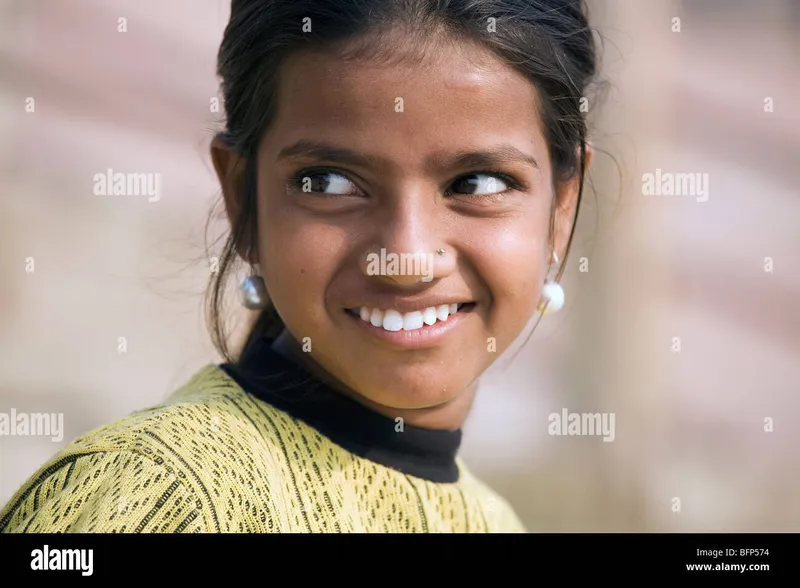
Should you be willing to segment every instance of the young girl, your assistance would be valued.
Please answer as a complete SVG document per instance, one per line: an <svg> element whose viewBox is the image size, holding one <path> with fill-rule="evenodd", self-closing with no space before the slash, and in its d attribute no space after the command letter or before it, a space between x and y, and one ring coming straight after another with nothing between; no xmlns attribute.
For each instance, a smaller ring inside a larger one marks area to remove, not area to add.
<svg viewBox="0 0 800 588"><path fill-rule="evenodd" d="M565 0L233 0L218 62L228 126L212 143L211 152L232 229L210 287L211 331L226 363L206 366L161 405L141 411L78 438L29 479L0 514L0 530L7 532L525 532L510 506L472 475L456 453L480 376L546 310L557 310L564 298L557 282L568 254L590 156L581 100L596 71L595 45L582 2ZM239 355L230 355L221 319L222 293L240 258L252 272L242 285L245 305L259 316Z"/></svg>

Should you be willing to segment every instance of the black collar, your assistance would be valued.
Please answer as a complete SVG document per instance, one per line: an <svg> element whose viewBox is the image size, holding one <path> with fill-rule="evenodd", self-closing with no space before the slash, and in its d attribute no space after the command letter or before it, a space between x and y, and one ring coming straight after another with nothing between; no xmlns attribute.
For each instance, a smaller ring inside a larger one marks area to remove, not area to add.
<svg viewBox="0 0 800 588"><path fill-rule="evenodd" d="M461 442L462 430L450 431L426 429L398 423L394 419L376 412L324 384L298 365L272 349L273 340L264 337L255 339L244 351L238 364L221 364L221 368L247 392L313 427L336 444L361 457L410 475L438 483L452 483L458 481L458 470L455 459Z"/></svg>

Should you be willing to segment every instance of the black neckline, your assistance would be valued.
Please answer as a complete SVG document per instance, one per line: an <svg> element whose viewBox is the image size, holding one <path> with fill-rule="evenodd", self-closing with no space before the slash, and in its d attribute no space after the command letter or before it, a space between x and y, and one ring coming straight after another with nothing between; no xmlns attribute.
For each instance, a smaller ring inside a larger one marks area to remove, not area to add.
<svg viewBox="0 0 800 588"><path fill-rule="evenodd" d="M306 423L343 448L363 458L407 474L436 483L455 483L459 476L456 457L461 441L462 431L434 430L403 424L400 432L395 419L376 412L329 387L296 363L288 359L273 349L273 340L263 337L254 339L244 351L238 364L224 363L219 366L248 393Z"/></svg>

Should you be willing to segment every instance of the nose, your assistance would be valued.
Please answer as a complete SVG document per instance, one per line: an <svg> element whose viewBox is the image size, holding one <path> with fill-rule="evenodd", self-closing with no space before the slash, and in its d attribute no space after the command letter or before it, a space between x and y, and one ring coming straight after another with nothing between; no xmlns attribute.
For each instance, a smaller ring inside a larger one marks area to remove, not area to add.
<svg viewBox="0 0 800 588"><path fill-rule="evenodd" d="M378 226L377 237L362 257L361 268L365 275L399 287L407 288L440 279L454 272L456 267L455 249L448 242L445 226L441 221L442 211L428 200L416 199L409 197L395 205Z"/></svg>

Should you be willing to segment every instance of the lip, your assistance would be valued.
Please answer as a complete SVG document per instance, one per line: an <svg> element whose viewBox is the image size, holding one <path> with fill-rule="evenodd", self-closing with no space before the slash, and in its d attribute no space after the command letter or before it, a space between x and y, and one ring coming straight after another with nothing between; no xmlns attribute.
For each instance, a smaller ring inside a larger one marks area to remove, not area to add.
<svg viewBox="0 0 800 588"><path fill-rule="evenodd" d="M448 317L447 321L438 321L431 326L425 325L421 328L409 331L402 330L393 332L387 331L381 327L375 327L370 322L364 321L359 317L346 311L343 312L349 319L355 321L361 330L382 343L388 343L391 347L406 349L416 349L436 346L442 342L447 336L453 333L474 312L476 305L473 304Z"/></svg>
<svg viewBox="0 0 800 588"><path fill-rule="evenodd" d="M454 304L474 304L475 300L469 297L447 296L428 297L415 299L401 296L381 296L377 297L370 297L369 301L359 301L344 307L351 310L356 310L362 307L366 307L370 309L379 309L385 311L391 309L395 310L402 314L406 314L410 312L421 312L428 308Z"/></svg>

